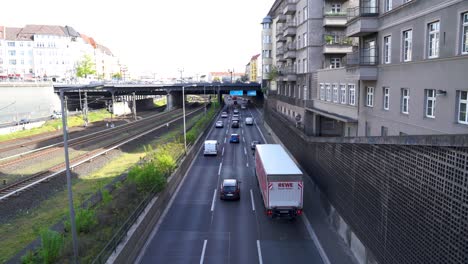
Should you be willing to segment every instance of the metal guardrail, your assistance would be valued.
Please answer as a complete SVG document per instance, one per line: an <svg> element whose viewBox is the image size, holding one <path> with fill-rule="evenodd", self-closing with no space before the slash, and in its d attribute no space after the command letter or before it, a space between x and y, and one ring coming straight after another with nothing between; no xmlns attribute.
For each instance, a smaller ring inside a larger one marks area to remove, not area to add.
<svg viewBox="0 0 468 264"><path fill-rule="evenodd" d="M350 21L358 17L368 17L377 16L379 13L379 7L378 0L361 0L359 6L354 7L350 8L347 9L347 21Z"/></svg>

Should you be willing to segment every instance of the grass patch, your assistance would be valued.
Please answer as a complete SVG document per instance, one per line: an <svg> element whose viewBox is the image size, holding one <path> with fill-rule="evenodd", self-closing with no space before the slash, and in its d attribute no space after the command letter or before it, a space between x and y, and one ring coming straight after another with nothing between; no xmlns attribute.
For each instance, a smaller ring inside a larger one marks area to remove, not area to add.
<svg viewBox="0 0 468 264"><path fill-rule="evenodd" d="M61 118L56 120L50 120L46 121L44 125L40 127L34 128L27 130L18 131L10 134L0 135L0 142L6 141L8 140L26 137L37 135L42 133L58 131L62 128L62 122ZM88 116L89 122L94 122L103 120L107 118L110 118L110 114L105 110L98 110L100 111L90 112ZM74 116L68 116L68 127L84 126L84 122L81 114Z"/></svg>

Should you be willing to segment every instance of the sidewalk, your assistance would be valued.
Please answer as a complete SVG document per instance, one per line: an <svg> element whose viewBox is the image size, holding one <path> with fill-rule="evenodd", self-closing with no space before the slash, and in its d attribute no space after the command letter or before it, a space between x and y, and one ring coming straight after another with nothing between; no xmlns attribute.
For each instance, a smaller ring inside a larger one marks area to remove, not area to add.
<svg viewBox="0 0 468 264"><path fill-rule="evenodd" d="M330 224L330 220L321 204L320 191L308 174L304 173L304 183L305 187L304 198L304 213L313 229L320 243L328 258L332 264L357 264L357 261L348 247L338 233L334 230ZM257 125L263 134L267 143L277 143L282 144L279 139L263 120L263 114L261 110L254 110L258 113L260 113L257 118ZM305 171L301 168L303 172Z"/></svg>

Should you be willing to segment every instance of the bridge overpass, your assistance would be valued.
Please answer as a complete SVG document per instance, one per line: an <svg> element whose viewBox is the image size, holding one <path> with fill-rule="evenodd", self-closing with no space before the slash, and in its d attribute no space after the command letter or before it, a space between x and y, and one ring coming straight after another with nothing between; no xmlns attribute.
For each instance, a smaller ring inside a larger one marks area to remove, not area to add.
<svg viewBox="0 0 468 264"><path fill-rule="evenodd" d="M262 100L263 97L260 84L256 83L202 83L199 82L195 83L161 84L101 84L79 85L54 85L54 89L55 93L60 93L60 89L64 91L64 95L69 99L69 109L79 108L79 104L85 97L89 105L98 108L103 107L107 104L115 104L121 102L129 102L133 101L133 95L137 101L145 100L149 104L152 99L151 97L156 95L167 96L167 104L168 109L182 106L182 91L184 90L185 96L188 94L211 94L217 96L219 102L224 103L221 99L223 94L228 94L232 91L242 91L243 96L248 96L248 91L255 91L255 96L251 96L253 100Z"/></svg>

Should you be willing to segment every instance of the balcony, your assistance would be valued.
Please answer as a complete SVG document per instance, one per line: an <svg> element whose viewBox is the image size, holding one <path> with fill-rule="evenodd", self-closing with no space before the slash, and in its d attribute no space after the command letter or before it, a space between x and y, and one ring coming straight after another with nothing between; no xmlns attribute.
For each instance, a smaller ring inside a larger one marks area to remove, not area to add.
<svg viewBox="0 0 468 264"><path fill-rule="evenodd" d="M345 27L347 22L347 13L343 12L338 13L329 11L324 13L323 26L340 27Z"/></svg>
<svg viewBox="0 0 468 264"><path fill-rule="evenodd" d="M349 53L345 56L346 62L345 61L346 67L347 75L353 79L362 80L377 80L378 70L377 66L378 62L378 51L375 47L371 49L361 49L359 52Z"/></svg>
<svg viewBox="0 0 468 264"><path fill-rule="evenodd" d="M379 13L378 2L374 2L366 1L361 1L361 6L350 8L347 9L346 37L361 37L370 34L378 32L378 17Z"/></svg>
<svg viewBox="0 0 468 264"><path fill-rule="evenodd" d="M342 54L351 53L354 45L352 38L349 38L343 35L329 34L325 34L324 36L323 51L324 54Z"/></svg>
<svg viewBox="0 0 468 264"><path fill-rule="evenodd" d="M283 14L279 14L277 17L277 22L279 23L286 22L286 15Z"/></svg>
<svg viewBox="0 0 468 264"><path fill-rule="evenodd" d="M276 28L276 37L282 36L284 31L284 26L280 25L279 24Z"/></svg>
<svg viewBox="0 0 468 264"><path fill-rule="evenodd" d="M287 22L284 28L283 36L286 37L292 37L296 35L296 23L292 21L288 21L290 22Z"/></svg>
<svg viewBox="0 0 468 264"><path fill-rule="evenodd" d="M282 34L281 36L278 37L277 35L276 42L279 43L283 43L287 41L286 36L285 38Z"/></svg>
<svg viewBox="0 0 468 264"><path fill-rule="evenodd" d="M277 46L276 52L276 56L280 56L279 55L281 56L284 55L285 51L286 50L284 46L279 46L278 48Z"/></svg>
<svg viewBox="0 0 468 264"><path fill-rule="evenodd" d="M297 0L286 0L285 6L283 10L283 14L286 15L293 15L296 11L296 6Z"/></svg>
<svg viewBox="0 0 468 264"><path fill-rule="evenodd" d="M279 69L279 75L280 81L285 81L294 82L298 79L297 78L296 72L293 66L286 66Z"/></svg>
<svg viewBox="0 0 468 264"><path fill-rule="evenodd" d="M288 43L285 50L284 57L286 59L295 59L296 57L296 42L290 42L292 43Z"/></svg>

